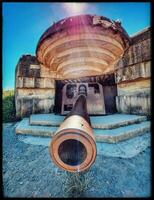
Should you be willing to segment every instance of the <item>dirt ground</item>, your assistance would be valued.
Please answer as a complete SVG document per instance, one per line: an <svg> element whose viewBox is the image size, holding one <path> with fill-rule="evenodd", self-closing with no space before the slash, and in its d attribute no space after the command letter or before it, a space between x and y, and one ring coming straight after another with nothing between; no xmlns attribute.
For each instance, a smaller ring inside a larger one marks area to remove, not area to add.
<svg viewBox="0 0 154 200"><path fill-rule="evenodd" d="M2 160L3 170L3 196L6 197L147 197L151 196L151 158L150 147L146 148L147 149L134 157L130 158L107 157L103 155L98 154L95 162L87 172L74 174L66 172L56 167L50 158L48 148L48 146L27 144L18 139L19 136L15 134L14 125L13 123L3 124L3 156Z"/></svg>

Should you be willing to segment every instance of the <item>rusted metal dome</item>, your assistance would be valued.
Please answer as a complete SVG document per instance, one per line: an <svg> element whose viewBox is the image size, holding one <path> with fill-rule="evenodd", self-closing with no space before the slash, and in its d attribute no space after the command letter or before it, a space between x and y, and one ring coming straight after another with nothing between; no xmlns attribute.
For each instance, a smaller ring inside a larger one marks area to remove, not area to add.
<svg viewBox="0 0 154 200"><path fill-rule="evenodd" d="M58 79L66 79L78 78L88 76L100 75L108 73L114 71L114 66L117 61L121 58L124 52L129 46L130 39L128 35L122 27L120 22L113 21L107 18L102 16L90 15L80 15L63 19L49 27L41 37L38 43L36 51L37 58L39 61L41 63L52 71L57 75Z"/></svg>

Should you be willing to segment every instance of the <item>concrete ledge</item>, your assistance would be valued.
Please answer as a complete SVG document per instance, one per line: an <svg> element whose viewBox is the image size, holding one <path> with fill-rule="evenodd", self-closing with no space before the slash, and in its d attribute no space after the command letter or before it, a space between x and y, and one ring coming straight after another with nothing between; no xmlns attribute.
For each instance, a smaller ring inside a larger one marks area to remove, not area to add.
<svg viewBox="0 0 154 200"><path fill-rule="evenodd" d="M113 115L99 116L91 116L90 118L92 125L93 128L102 129L111 129L136 123L139 123L146 120L148 118L145 116L132 115L124 114L111 114ZM64 116L57 115L51 114L36 114L30 116L30 125L36 125L55 126L59 126L64 119Z"/></svg>
<svg viewBox="0 0 154 200"><path fill-rule="evenodd" d="M64 120L64 116L57 115L53 114L32 114L30 117L30 125L49 126L59 126L62 122Z"/></svg>
<svg viewBox="0 0 154 200"><path fill-rule="evenodd" d="M102 155L111 157L130 158L135 156L146 149L146 148L150 146L151 140L151 133L147 132L149 133L132 138L129 139L118 143L112 143L100 142L96 142L97 148L97 155ZM35 145L40 145L49 147L52 138L46 137L38 137L27 135L19 135L18 138L18 140L28 144Z"/></svg>
<svg viewBox="0 0 154 200"><path fill-rule="evenodd" d="M38 136L49 136L49 137L53 136L54 132L56 131L57 127L41 126L31 126L29 123L29 118L24 118L17 126L15 130L17 134L22 134Z"/></svg>
<svg viewBox="0 0 154 200"><path fill-rule="evenodd" d="M144 133L150 132L150 123L149 121L145 121L138 124L129 125L124 127L117 128L112 130L102 130L94 129L94 132L96 141L100 142L115 143L129 139L136 136L146 134Z"/></svg>
<svg viewBox="0 0 154 200"><path fill-rule="evenodd" d="M150 123L149 121L145 121L138 124L129 125L124 127L117 128L112 130L108 130L94 129L94 135L97 142L118 143L117 142L121 141L134 137L138 136L150 131ZM27 118L25 118L18 124L15 130L17 134L22 134L38 136L45 136L52 137L57 129L59 127L47 126L42 126L30 125L29 123L29 119Z"/></svg>
<svg viewBox="0 0 154 200"><path fill-rule="evenodd" d="M92 117L90 118L92 123L92 127L98 129L113 129L123 126L131 125L132 124L139 123L146 120L148 118L145 116L132 115L124 114L114 114L112 115L103 116L99 117L101 116Z"/></svg>
<svg viewBox="0 0 154 200"><path fill-rule="evenodd" d="M133 138L116 143L111 143L99 142L95 143L97 144L97 155L102 155L112 157L129 158L131 158L135 156L143 151L148 147L150 147L151 141L151 133L147 132L149 133L143 134L145 135L140 135Z"/></svg>

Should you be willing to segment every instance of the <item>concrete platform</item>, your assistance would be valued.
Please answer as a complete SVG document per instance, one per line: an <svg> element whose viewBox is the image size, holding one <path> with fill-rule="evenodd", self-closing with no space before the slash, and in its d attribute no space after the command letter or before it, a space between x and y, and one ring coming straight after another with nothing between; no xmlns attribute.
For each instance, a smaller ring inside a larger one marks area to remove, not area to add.
<svg viewBox="0 0 154 200"><path fill-rule="evenodd" d="M144 121L138 122L138 124L137 125L135 120L134 124L124 126L112 129L105 129L107 130L99 129L93 128L95 129L93 129L96 141L99 142L116 143L120 141L121 141L144 134L150 131L150 121ZM16 130L15 128L17 134L22 134L38 136L45 136L52 137L57 129L59 127L53 126L48 126L30 125L29 123L29 119L27 118L25 118L17 125ZM116 125L118 120L119 119L120 121L120 115L118 119L118 117L117 116L117 121L115 119L113 120L113 115L111 120L111 115L109 121L109 115L108 118L109 122L112 120L112 126L114 121L116 121ZM100 116L96 118L102 118ZM122 119L121 122L125 120L123 119ZM107 124L107 119L106 121L106 126Z"/></svg>
<svg viewBox="0 0 154 200"><path fill-rule="evenodd" d="M102 155L111 157L130 158L135 156L146 149L148 147L150 147L151 141L151 133L149 132L145 133L147 134L142 135L123 141L116 143L97 142L96 141L97 147L97 155ZM52 139L53 138L45 137L36 137L28 135L18 135L18 140L28 144L36 145L49 146Z"/></svg>
<svg viewBox="0 0 154 200"><path fill-rule="evenodd" d="M113 129L105 130L98 129L94 129L94 133L96 141L100 142L115 143L129 139L133 137L135 137L139 135L142 135L150 131L150 123L149 121L145 121L137 124L128 125L126 126Z"/></svg>
<svg viewBox="0 0 154 200"><path fill-rule="evenodd" d="M132 124L141 122L147 120L147 117L145 116L134 115L124 114L111 114L113 115L99 116L90 116L90 118L92 125L93 128L104 129L111 129ZM61 124L65 117L63 116L52 114L35 114L30 116L30 125L37 125L54 126L58 126Z"/></svg>
<svg viewBox="0 0 154 200"><path fill-rule="evenodd" d="M53 136L54 133L57 129L57 127L47 126L39 126L35 125L31 126L29 123L29 118L25 118L20 122L19 123L15 129L15 130L17 134L21 134L39 136L49 136L49 137Z"/></svg>

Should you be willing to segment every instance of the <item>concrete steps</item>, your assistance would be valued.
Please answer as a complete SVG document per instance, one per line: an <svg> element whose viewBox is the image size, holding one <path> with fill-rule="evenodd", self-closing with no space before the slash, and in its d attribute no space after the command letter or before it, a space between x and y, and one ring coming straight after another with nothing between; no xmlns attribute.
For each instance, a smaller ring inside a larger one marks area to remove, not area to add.
<svg viewBox="0 0 154 200"><path fill-rule="evenodd" d="M135 137L139 135L142 135L148 132L150 132L150 121L147 121L145 116L130 115L120 114L114 114L115 115L89 117L91 118L91 120L95 138L97 142L115 143ZM16 133L18 134L22 134L38 136L52 137L57 129L59 125L63 120L65 116L61 116L50 114L42 114L38 115L31 115L30 120L29 118L25 118L17 125L16 129Z"/></svg>
<svg viewBox="0 0 154 200"><path fill-rule="evenodd" d="M91 123L93 128L102 129L110 129L117 128L123 126L130 125L135 123L139 123L147 120L147 117L145 116L132 115L124 114L112 114L114 115L98 116L92 116L90 117ZM52 114L35 114L30 116L30 125L36 125L53 126L57 126L57 127L61 124L65 117L63 116L56 115Z"/></svg>
<svg viewBox="0 0 154 200"><path fill-rule="evenodd" d="M36 125L30 125L29 120L29 118L24 118L17 126L15 129L16 133L19 134L25 134L37 136L47 136L52 137L54 133L57 129L59 127L47 126L42 125L44 126Z"/></svg>
<svg viewBox="0 0 154 200"><path fill-rule="evenodd" d="M131 158L135 156L146 149L148 147L150 147L151 143L151 133L149 132L146 133L126 140L116 143L98 142L96 142L97 148L97 155L102 155L111 157L130 158ZM49 147L51 142L51 138L49 137L43 137L39 136L37 137L30 135L18 135L18 140L27 144L36 145L41 145Z"/></svg>
<svg viewBox="0 0 154 200"><path fill-rule="evenodd" d="M144 133L150 132L150 123L149 121L145 121L137 124L128 125L126 126L113 129L105 130L98 129L94 129L94 133L96 141L101 142L115 143L132 138L133 137L137 137L135 136L146 134Z"/></svg>

